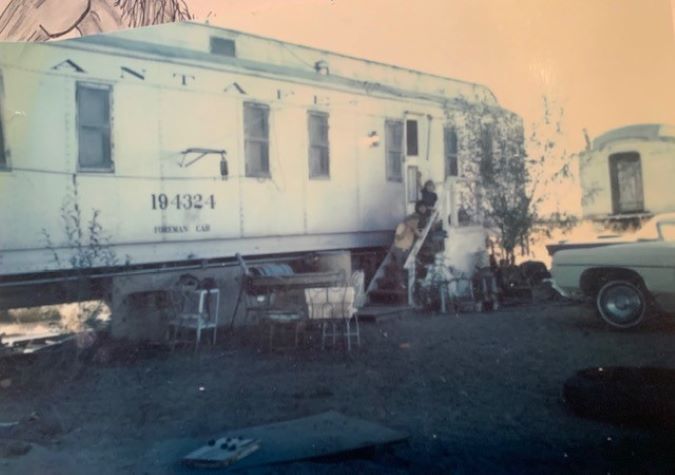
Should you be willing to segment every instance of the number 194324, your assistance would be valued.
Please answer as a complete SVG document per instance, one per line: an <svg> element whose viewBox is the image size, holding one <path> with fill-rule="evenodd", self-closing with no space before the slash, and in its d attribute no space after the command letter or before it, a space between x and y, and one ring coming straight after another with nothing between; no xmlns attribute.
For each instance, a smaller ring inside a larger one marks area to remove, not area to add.
<svg viewBox="0 0 675 475"><path fill-rule="evenodd" d="M199 194L182 194L168 195L163 193L151 195L152 201L152 210L165 210L169 208L174 208L178 210L185 209L183 210L208 208L215 209L215 198L213 194L206 196Z"/></svg>

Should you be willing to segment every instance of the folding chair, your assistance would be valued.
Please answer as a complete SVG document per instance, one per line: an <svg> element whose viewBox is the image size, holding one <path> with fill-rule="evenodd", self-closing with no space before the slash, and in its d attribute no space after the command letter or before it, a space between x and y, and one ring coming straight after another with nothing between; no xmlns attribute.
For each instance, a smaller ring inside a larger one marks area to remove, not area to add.
<svg viewBox="0 0 675 475"><path fill-rule="evenodd" d="M270 350L281 350L294 349L299 346L300 336L304 329L305 321L304 317L298 312L278 310L274 310L266 312L264 319L269 327L269 341L268 345ZM284 334L288 335L292 333L292 339L293 343L291 346L287 340L284 345ZM275 335L282 338L275 339Z"/></svg>
<svg viewBox="0 0 675 475"><path fill-rule="evenodd" d="M305 294L308 310L309 321L316 321L321 323L322 335L321 347L324 351L327 337L331 337L333 348L337 344L337 336L344 336L347 350L351 352L352 338L356 338L356 343L360 347L360 333L357 314L354 305L355 292L353 287L328 287L324 288L311 288L305 289ZM355 327L353 330L350 323L354 320ZM343 331L339 331L342 325Z"/></svg>
<svg viewBox="0 0 675 475"><path fill-rule="evenodd" d="M183 329L190 329L196 332L195 351L198 350L201 340L201 335L202 331L211 329L213 333L212 343L215 345L217 336L219 301L219 289L206 289L178 288L172 292L172 301L175 311L175 318L169 324L173 329L173 335L172 348L175 348L177 341L179 332Z"/></svg>
<svg viewBox="0 0 675 475"><path fill-rule="evenodd" d="M476 304L473 284L471 279L464 273L459 272L454 275L456 276L449 280L446 287L448 294L450 303L454 308L456 314L468 308L472 311L476 311Z"/></svg>

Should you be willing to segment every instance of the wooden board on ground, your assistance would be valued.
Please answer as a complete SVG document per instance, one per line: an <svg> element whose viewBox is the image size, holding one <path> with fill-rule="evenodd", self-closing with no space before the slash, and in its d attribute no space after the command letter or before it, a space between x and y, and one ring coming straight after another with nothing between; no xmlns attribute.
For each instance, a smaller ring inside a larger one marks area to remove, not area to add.
<svg viewBox="0 0 675 475"><path fill-rule="evenodd" d="M343 453L371 447L399 442L408 438L407 434L367 421L345 416L333 410L325 413L294 420L230 431L220 436L219 440L239 438L258 441L259 449L229 466L235 469L311 459ZM194 451L188 457L193 457Z"/></svg>
<svg viewBox="0 0 675 475"><path fill-rule="evenodd" d="M358 317L360 321L371 322L375 322L400 316L405 312L413 310L412 306L404 305L368 305L358 310Z"/></svg>

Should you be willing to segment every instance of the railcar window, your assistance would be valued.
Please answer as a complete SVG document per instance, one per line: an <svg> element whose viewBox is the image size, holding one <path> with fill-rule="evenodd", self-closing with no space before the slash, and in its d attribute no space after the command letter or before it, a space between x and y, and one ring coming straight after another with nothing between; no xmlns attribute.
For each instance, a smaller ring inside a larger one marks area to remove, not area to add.
<svg viewBox="0 0 675 475"><path fill-rule="evenodd" d="M229 39L214 37L210 37L210 50L211 54L230 57L236 57L235 41Z"/></svg>
<svg viewBox="0 0 675 475"><path fill-rule="evenodd" d="M245 146L246 174L247 177L270 177L269 154L269 107L263 104L251 103L244 103L244 112Z"/></svg>
<svg viewBox="0 0 675 475"><path fill-rule="evenodd" d="M5 145L4 136L3 107L4 109L4 87L2 75L0 75L0 169L5 168L7 166Z"/></svg>
<svg viewBox="0 0 675 475"><path fill-rule="evenodd" d="M385 124L385 142L386 164L386 170L387 180L392 181L402 181L402 167L403 145L403 121L388 120Z"/></svg>
<svg viewBox="0 0 675 475"><path fill-rule="evenodd" d="M110 96L111 90L109 86L78 83L76 92L79 152L79 167L83 170L97 170L112 171L111 146L111 127Z"/></svg>
<svg viewBox="0 0 675 475"><path fill-rule="evenodd" d="M493 147L493 132L491 124L487 124L482 127L480 133L480 146L481 150L480 167L481 175L486 176L491 176L494 168L493 159L494 154Z"/></svg>
<svg viewBox="0 0 675 475"><path fill-rule="evenodd" d="M407 184L408 188L407 193L407 199L409 203L415 203L419 198L419 184L418 175L419 171L417 166L409 166L407 169Z"/></svg>
<svg viewBox="0 0 675 475"><path fill-rule="evenodd" d="M0 113L0 169L5 168L7 164L6 161L6 156L4 140L3 125L2 121L1 112ZM0 109L2 107L1 103L0 105Z"/></svg>
<svg viewBox="0 0 675 475"><path fill-rule="evenodd" d="M406 120L406 134L407 156L418 156L418 122L415 120Z"/></svg>
<svg viewBox="0 0 675 475"><path fill-rule="evenodd" d="M329 128L328 121L328 114L317 112L310 112L308 116L309 138L309 174L310 178L323 177L328 177L330 174L329 151L329 137L328 132Z"/></svg>
<svg viewBox="0 0 675 475"><path fill-rule="evenodd" d="M458 139L455 127L444 127L444 140L445 162L445 177L454 177L458 176Z"/></svg>
<svg viewBox="0 0 675 475"><path fill-rule="evenodd" d="M609 156L610 166L610 174L613 206L614 214L637 212L644 211L644 200L643 183L640 154L636 152L615 153Z"/></svg>

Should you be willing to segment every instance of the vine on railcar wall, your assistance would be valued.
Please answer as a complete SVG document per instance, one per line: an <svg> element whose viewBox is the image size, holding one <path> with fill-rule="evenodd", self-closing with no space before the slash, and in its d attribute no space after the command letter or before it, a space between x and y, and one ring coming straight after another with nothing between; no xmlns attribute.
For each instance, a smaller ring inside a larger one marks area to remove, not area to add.
<svg viewBox="0 0 675 475"><path fill-rule="evenodd" d="M462 174L465 178L466 193L460 198L463 207L469 210L475 221L497 230L504 258L513 264L518 247L523 255L528 252L530 240L534 231L541 227L566 226L574 219L561 211L542 213L542 204L552 198L552 185L572 179L571 166L574 156L566 151L563 142L563 128L564 108L552 106L550 100L544 96L542 118L530 126L527 138L521 119L516 115L502 109L492 107L480 102L471 102L461 99L457 102L461 121L463 125L461 141L462 149Z"/></svg>

